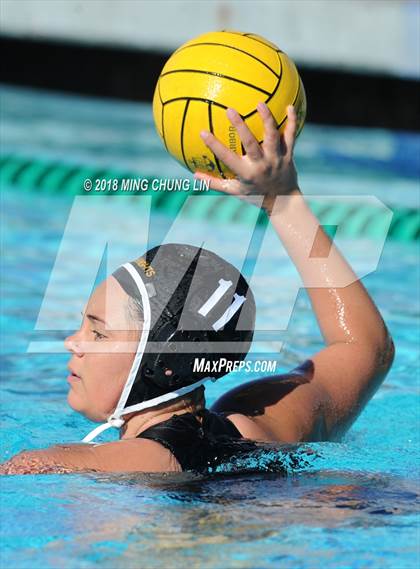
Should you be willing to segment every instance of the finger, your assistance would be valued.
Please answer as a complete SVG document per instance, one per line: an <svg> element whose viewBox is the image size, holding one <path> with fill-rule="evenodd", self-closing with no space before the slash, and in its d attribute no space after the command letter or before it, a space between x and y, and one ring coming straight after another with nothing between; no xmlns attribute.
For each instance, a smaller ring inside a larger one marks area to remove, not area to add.
<svg viewBox="0 0 420 569"><path fill-rule="evenodd" d="M232 124L236 129L239 135L246 153L248 157L252 160L257 161L263 157L263 153L261 148L258 142L242 118L236 110L232 108L228 108L226 112L229 119Z"/></svg>
<svg viewBox="0 0 420 569"><path fill-rule="evenodd" d="M241 175L243 168L243 164L240 156L234 152L230 150L223 144L211 133L207 131L200 132L200 136L205 143L209 148L215 155L220 160L232 171L237 175Z"/></svg>
<svg viewBox="0 0 420 569"><path fill-rule="evenodd" d="M209 184L209 188L214 189L220 191L222 191L222 183L224 180L215 177L201 172L195 172L194 177L194 179L199 180L205 181Z"/></svg>
<svg viewBox="0 0 420 569"><path fill-rule="evenodd" d="M278 131L276 121L269 108L265 103L259 102L257 108L264 125L264 139L263 146L264 150L271 154L276 154L280 152L281 145L280 144L280 136Z"/></svg>
<svg viewBox="0 0 420 569"><path fill-rule="evenodd" d="M217 178L208 174L196 171L194 175L194 179L202 180L209 183L209 188L231 195L238 195L237 184L237 180L233 179L223 179Z"/></svg>
<svg viewBox="0 0 420 569"><path fill-rule="evenodd" d="M286 126L283 133L284 142L286 147L286 154L290 157L292 156L295 142L296 138L297 128L297 117L296 112L293 106L289 105L287 108L287 119Z"/></svg>

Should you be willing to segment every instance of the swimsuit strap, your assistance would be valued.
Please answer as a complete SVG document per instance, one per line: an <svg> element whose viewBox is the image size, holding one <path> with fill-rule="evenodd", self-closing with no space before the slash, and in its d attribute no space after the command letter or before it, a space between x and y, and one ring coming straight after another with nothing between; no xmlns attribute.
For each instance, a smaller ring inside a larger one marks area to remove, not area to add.
<svg viewBox="0 0 420 569"><path fill-rule="evenodd" d="M195 413L187 413L180 415L174 414L169 420L156 424L139 434L137 438L143 438L156 441L161 444L172 453L181 466L183 471L205 472L216 465L216 462L227 458L229 444L234 440L243 439L242 435L232 422L227 418L204 409ZM202 419L201 423L198 417Z"/></svg>
<svg viewBox="0 0 420 569"><path fill-rule="evenodd" d="M202 418L202 425L204 432L216 437L225 436L229 436L233 438L243 438L240 432L231 420L221 413L214 413L205 408L196 412L196 415Z"/></svg>

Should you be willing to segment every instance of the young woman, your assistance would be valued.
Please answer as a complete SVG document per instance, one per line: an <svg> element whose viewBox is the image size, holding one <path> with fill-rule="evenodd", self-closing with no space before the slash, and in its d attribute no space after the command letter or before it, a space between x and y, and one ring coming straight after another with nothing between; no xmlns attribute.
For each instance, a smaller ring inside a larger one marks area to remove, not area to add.
<svg viewBox="0 0 420 569"><path fill-rule="evenodd" d="M266 106L260 102L258 110L265 127L264 143L260 146L236 111L228 109L228 117L240 136L247 155L240 157L221 144L212 134L203 131L202 138L215 155L236 174L236 179L222 180L198 172L195 177L210 180L212 188L251 201L259 196L272 225L295 265L307 290L327 347L287 374L260 379L243 384L223 395L208 412L205 408L203 384L207 379L220 377L224 371L193 372L192 354L203 353L212 364L222 357L229 361L242 360L247 353L252 337L255 306L251 291L236 269L209 251L181 245L165 245L122 267L97 288L89 301L80 330L65 341L71 353L68 402L72 407L94 421L108 421L85 439L89 443L102 429L112 426L120 428L120 441L100 444L57 445L48 449L20 453L0 467L3 474L88 471L133 472L204 471L228 458L241 440L292 443L307 441L337 440L344 434L383 381L392 364L394 353L393 342L374 302L310 210L299 187L293 157L296 129L296 113L290 106L284 136L279 136L274 119Z"/></svg>

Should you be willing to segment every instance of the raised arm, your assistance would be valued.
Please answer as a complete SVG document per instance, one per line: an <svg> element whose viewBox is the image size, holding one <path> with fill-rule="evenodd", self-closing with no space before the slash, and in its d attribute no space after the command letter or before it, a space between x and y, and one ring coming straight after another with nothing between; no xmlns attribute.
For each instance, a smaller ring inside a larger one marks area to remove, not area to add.
<svg viewBox="0 0 420 569"><path fill-rule="evenodd" d="M290 375L254 381L237 388L219 401L217 409L250 415L249 401L258 402L260 410L253 415L256 420L279 439L290 441L327 439L334 440L346 431L382 382L391 366L394 354L393 342L378 310L365 288L310 210L299 188L293 158L293 149L296 132L296 115L292 106L288 108L288 120L283 138L278 135L273 117L265 105L259 105L259 112L265 126L265 140L261 147L237 113L231 110L227 114L237 129L247 153L245 157L236 156L209 133L202 136L210 149L238 175L236 180L211 179L211 188L246 199L253 195L264 195L263 206L269 215L271 223L300 274L308 293L324 339L327 346ZM198 178L209 178L204 174L197 174ZM342 282L351 284L342 287Z"/></svg>

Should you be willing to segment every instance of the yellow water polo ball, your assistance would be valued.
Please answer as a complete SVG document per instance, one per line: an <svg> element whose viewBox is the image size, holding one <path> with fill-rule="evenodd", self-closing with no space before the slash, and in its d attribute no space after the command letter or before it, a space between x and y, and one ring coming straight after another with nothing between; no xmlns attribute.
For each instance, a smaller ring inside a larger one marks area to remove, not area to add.
<svg viewBox="0 0 420 569"><path fill-rule="evenodd" d="M193 172L197 170L210 173L219 177L233 177L232 173L209 149L199 136L201 130L208 130L230 149L241 155L245 154L238 134L226 115L226 109L231 106L237 110L259 142L263 141L264 129L257 107L259 101L265 102L275 118L279 132L285 127L288 105L293 104L298 114L298 134L303 127L306 113L306 98L303 84L293 61L273 43L256 34L233 31L217 31L203 34L185 43L173 53L164 66L156 86L153 102L153 114L157 130L168 152L184 166Z"/></svg>

